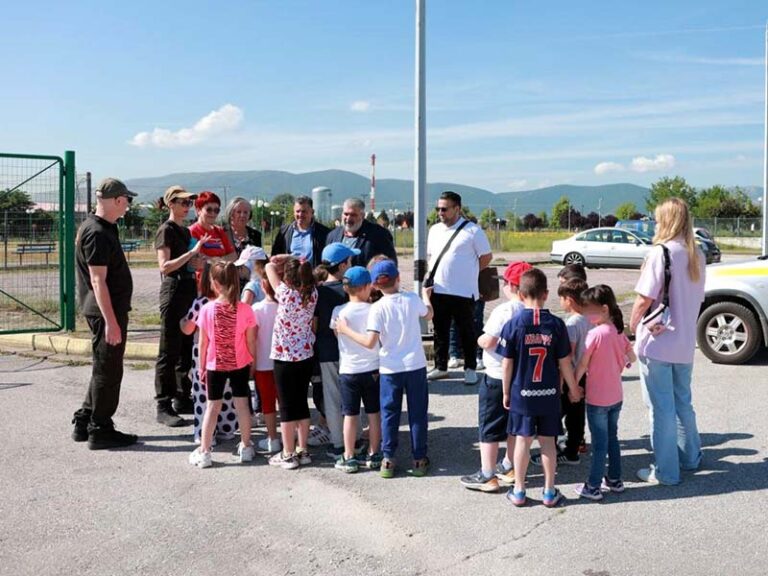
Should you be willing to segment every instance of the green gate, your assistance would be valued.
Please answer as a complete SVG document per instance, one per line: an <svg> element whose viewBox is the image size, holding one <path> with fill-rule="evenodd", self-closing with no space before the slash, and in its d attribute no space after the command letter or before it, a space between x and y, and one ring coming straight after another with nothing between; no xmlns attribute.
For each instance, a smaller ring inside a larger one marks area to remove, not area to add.
<svg viewBox="0 0 768 576"><path fill-rule="evenodd" d="M75 271L74 267L75 209L75 153L67 151L65 157L0 153L0 334L73 330L75 325Z"/></svg>

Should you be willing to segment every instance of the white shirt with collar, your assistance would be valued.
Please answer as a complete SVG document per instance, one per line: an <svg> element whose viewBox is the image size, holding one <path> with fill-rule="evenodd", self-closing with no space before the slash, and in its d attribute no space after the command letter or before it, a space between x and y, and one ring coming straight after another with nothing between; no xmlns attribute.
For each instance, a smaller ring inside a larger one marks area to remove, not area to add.
<svg viewBox="0 0 768 576"><path fill-rule="evenodd" d="M487 237L481 227L476 224L469 222L459 233L441 260L434 277L434 293L478 299L479 295L478 282L480 257L491 253L491 247ZM453 234L466 218L460 217L451 227L447 226L441 222L436 223L430 228L427 245L427 252L429 264L428 272L432 270L434 263Z"/></svg>

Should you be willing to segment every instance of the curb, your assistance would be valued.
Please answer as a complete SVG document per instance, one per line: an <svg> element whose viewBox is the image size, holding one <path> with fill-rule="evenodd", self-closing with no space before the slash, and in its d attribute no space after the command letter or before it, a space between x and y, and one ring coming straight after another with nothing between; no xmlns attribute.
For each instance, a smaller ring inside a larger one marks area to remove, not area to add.
<svg viewBox="0 0 768 576"><path fill-rule="evenodd" d="M11 347L27 349L37 351L51 352L55 354L90 356L92 352L90 339L76 338L68 335L40 333L41 334L27 334L5 335L0 336L0 345L6 345ZM126 343L125 358L133 360L156 360L158 355L158 343L138 343L130 341Z"/></svg>

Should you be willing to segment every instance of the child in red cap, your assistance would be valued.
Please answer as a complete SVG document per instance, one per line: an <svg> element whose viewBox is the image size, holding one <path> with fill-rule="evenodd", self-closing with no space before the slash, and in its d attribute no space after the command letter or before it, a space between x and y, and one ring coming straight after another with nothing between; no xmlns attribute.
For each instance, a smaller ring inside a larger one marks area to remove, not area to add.
<svg viewBox="0 0 768 576"><path fill-rule="evenodd" d="M532 268L527 262L517 261L509 263L503 274L503 292L508 300L493 310L483 329L483 333L478 340L478 346L483 349L483 360L486 370L478 391L479 406L478 421L481 462L481 469L474 474L462 477L459 481L468 489L486 492L497 492L501 486L510 486L514 481L513 465L510 458L514 451L514 437L507 434L508 411L503 408L503 399L501 357L495 351L504 325L512 319L523 306L517 294L521 275ZM507 442L507 452L504 459L497 463L499 442Z"/></svg>

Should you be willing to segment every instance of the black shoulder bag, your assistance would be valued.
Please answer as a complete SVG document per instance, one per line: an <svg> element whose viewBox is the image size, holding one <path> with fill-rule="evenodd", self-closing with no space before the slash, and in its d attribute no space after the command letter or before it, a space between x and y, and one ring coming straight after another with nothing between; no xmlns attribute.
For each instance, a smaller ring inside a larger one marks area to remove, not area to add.
<svg viewBox="0 0 768 576"><path fill-rule="evenodd" d="M665 244L660 244L663 250L664 266L664 287L661 302L654 310L648 309L642 321L643 324L648 328L659 324L669 312L669 287L671 279L671 260L669 250Z"/></svg>

